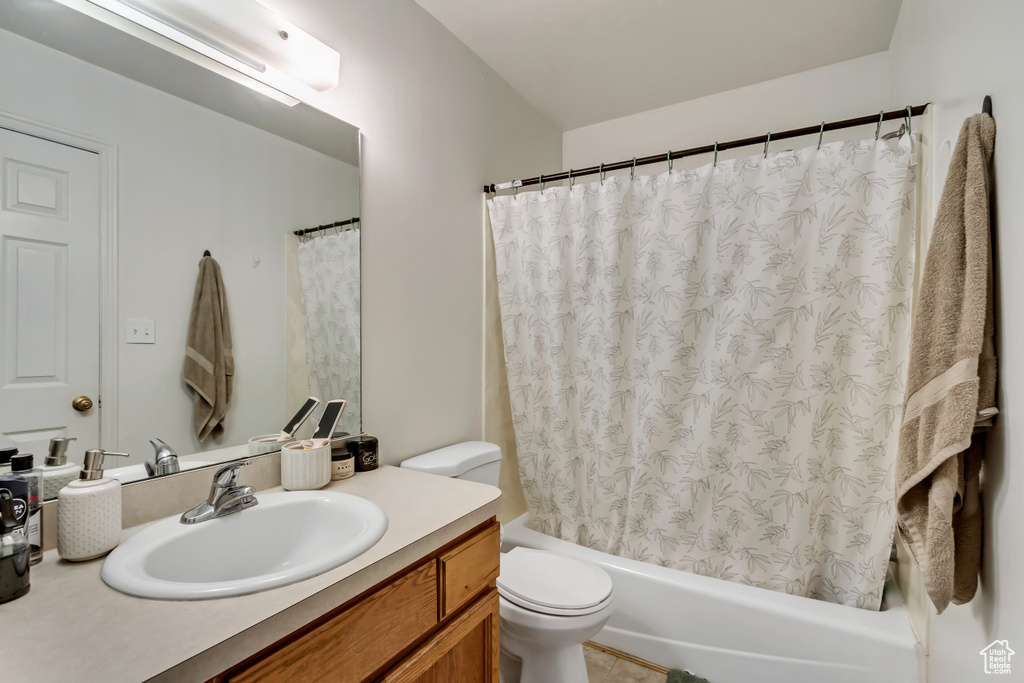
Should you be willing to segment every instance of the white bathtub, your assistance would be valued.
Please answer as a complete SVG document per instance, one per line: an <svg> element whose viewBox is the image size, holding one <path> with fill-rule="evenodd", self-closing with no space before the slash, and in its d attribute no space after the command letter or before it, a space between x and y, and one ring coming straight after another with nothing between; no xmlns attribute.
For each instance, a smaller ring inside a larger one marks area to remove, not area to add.
<svg viewBox="0 0 1024 683"><path fill-rule="evenodd" d="M920 680L915 640L900 592L893 583L885 594L886 610L873 612L762 589L608 555L536 532L527 527L525 514L504 527L503 551L518 546L547 550L584 559L599 565L613 578L616 611L594 642L627 653L662 666L687 670L716 683L916 683Z"/></svg>

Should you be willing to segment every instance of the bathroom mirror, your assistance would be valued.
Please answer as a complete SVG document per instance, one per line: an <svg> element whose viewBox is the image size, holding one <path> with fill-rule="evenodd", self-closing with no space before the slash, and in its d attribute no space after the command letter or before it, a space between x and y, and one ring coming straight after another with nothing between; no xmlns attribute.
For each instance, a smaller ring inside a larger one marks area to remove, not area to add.
<svg viewBox="0 0 1024 683"><path fill-rule="evenodd" d="M68 460L80 464L86 448L128 452L131 458L109 463L124 481L148 477L142 463L154 455L148 439L160 438L179 454L182 470L244 456L249 438L278 432L309 395L349 401L338 429L360 432L359 283L359 130L304 103L290 106L52 0L4 0L0 12L0 148L3 194L0 216L3 273L0 277L0 433L42 464L50 437L73 437ZM193 432L193 393L182 377L187 334L200 260L206 250L220 264L232 334L233 388L221 433L200 442ZM302 289L312 292L311 353L308 359ZM298 238L294 231L347 221L347 225Z"/></svg>

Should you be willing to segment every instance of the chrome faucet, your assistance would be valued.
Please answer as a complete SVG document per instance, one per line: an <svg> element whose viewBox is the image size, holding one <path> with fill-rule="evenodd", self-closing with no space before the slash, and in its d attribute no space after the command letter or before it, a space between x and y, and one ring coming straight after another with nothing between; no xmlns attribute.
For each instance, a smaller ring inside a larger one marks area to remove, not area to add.
<svg viewBox="0 0 1024 683"><path fill-rule="evenodd" d="M149 440L155 451L154 460L148 460L144 463L149 477L153 477L166 474L171 474L180 472L180 467L176 452L168 445L159 439L155 438Z"/></svg>
<svg viewBox="0 0 1024 683"><path fill-rule="evenodd" d="M184 524L190 524L202 522L235 513L258 504L254 489L250 486L236 486L238 471L242 466L248 465L252 462L247 460L230 463L221 467L214 476L208 499L192 509L182 514L180 521Z"/></svg>

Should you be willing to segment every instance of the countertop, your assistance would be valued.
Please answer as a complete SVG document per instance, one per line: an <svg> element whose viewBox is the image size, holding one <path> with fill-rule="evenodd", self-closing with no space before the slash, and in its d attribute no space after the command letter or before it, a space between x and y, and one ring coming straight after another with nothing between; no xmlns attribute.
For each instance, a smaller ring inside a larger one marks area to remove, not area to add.
<svg viewBox="0 0 1024 683"><path fill-rule="evenodd" d="M82 563L61 561L54 549L45 553L42 563L31 568L31 589L28 595L0 606L0 676L3 680L56 682L205 681L368 589L497 514L500 490L490 486L386 466L329 484L325 489L358 495L378 504L388 514L389 526L383 538L363 555L324 574L287 586L255 594L202 601L164 601L135 598L110 589L99 577L103 558ZM124 530L123 539L135 532L139 527ZM276 486L265 493L283 490Z"/></svg>

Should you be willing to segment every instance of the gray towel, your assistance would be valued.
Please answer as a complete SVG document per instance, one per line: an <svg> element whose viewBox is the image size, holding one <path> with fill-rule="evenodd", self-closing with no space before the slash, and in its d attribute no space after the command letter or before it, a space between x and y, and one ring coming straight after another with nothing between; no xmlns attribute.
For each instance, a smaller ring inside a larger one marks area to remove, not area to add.
<svg viewBox="0 0 1024 683"><path fill-rule="evenodd" d="M230 327L225 292L219 265L212 257L204 256L200 261L189 324L183 374L185 380L194 393L193 430L200 443L212 435L217 436L223 432L223 423L231 396L234 368Z"/></svg>
<svg viewBox="0 0 1024 683"><path fill-rule="evenodd" d="M995 122L985 113L966 119L955 147L937 213L912 324L912 341L896 471L898 525L902 535L919 566L929 596L940 614L950 601L959 604L969 601L975 593L981 558L982 516L979 489L983 432L989 428L995 410L996 360L994 352L993 277L990 256L989 167L994 148Z"/></svg>

